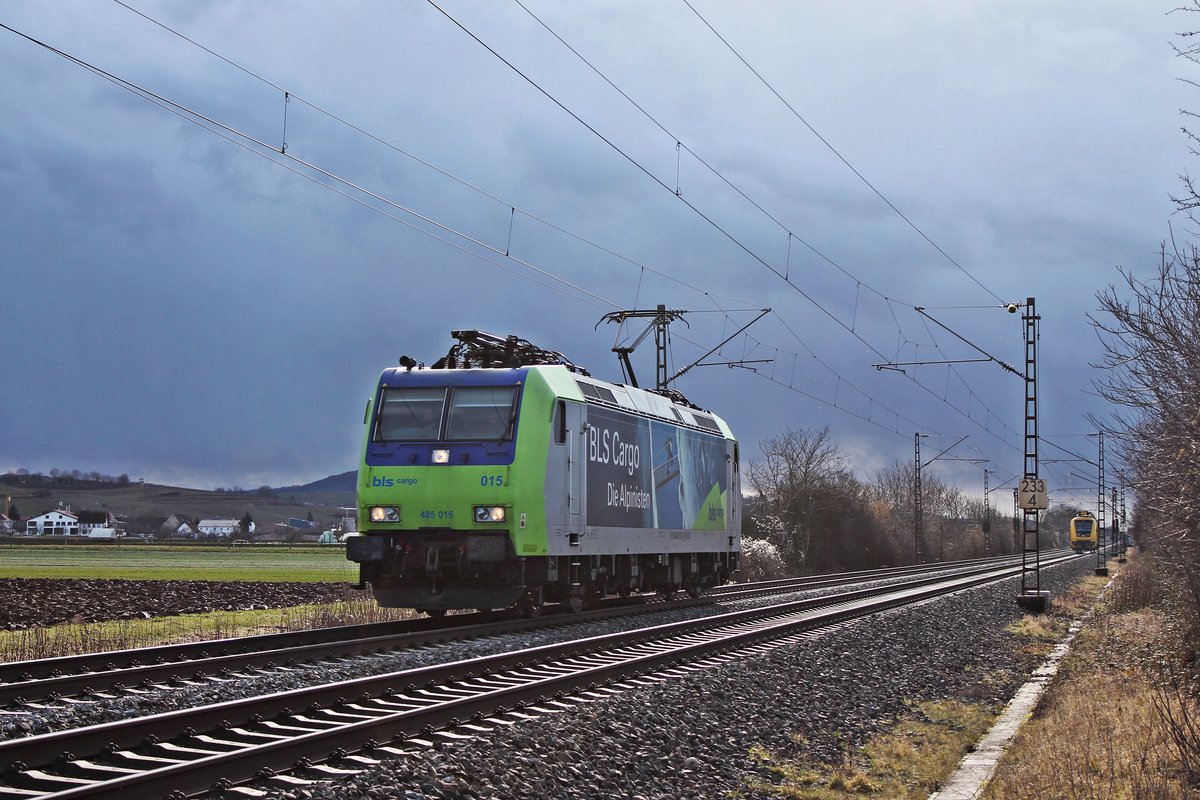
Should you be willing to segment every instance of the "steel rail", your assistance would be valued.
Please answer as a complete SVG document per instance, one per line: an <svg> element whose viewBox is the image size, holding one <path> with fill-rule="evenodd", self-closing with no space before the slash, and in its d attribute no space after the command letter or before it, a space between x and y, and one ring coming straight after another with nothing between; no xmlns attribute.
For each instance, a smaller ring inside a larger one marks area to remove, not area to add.
<svg viewBox="0 0 1200 800"><path fill-rule="evenodd" d="M360 749L368 740L414 734L538 700L598 682L607 683L683 660L697 660L733 648L741 648L817 625L827 625L1019 574L1019 566L979 569L949 577L922 578L897 586L856 590L831 597L806 599L770 607L591 638L253 698L0 743L0 764L8 763L9 784L25 783L21 797L158 797L170 791L201 792L221 778L246 780L263 767L285 770L301 758L324 758L338 748ZM107 753L125 766L99 768L92 759L78 760L70 752ZM65 751L56 776L46 769L31 769L23 762L45 763L48 754ZM187 729L183 745L156 743ZM131 772L137 759L152 761L152 770ZM155 755L138 755L131 750L148 742ZM261 721L268 731L246 731ZM308 712L297 714L292 708L307 704ZM263 722L265 717L280 717L282 722ZM403 694L396 695L396 684L404 684ZM196 729L214 732L197 736ZM714 628L727 633L717 638Z"/></svg>
<svg viewBox="0 0 1200 800"><path fill-rule="evenodd" d="M247 670L269 669L314 660L372 653L650 612L829 586L960 568L971 565L1009 563L1003 558L839 573L717 587L698 599L677 599L670 604L614 605L594 611L534 618L517 618L475 614L458 616L463 622L452 626L434 624L445 620L418 619L401 623L375 623L230 639L0 664L0 707L68 696L87 696L110 690L125 691L130 687L151 688L157 683L225 677Z"/></svg>

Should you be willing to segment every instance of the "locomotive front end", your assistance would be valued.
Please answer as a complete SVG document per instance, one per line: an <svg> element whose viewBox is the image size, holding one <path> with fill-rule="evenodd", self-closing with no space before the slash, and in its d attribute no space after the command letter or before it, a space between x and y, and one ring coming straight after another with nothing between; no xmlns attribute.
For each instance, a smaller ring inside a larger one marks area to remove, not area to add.
<svg viewBox="0 0 1200 800"><path fill-rule="evenodd" d="M544 551L544 531L538 548L535 518L542 507L541 481L522 479L516 453L531 444L522 429L523 405L538 405L527 398L525 369L414 370L410 367L385 370L366 412L363 455L358 476L358 535L347 539L347 558L360 564L360 588L369 585L381 606L413 608L436 614L451 609L507 608L524 594L524 563L517 552Z"/></svg>

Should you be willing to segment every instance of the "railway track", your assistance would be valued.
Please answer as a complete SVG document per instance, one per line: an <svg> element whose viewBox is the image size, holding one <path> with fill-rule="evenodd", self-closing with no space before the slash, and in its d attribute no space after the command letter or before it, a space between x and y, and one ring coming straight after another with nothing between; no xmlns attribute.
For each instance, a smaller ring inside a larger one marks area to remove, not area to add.
<svg viewBox="0 0 1200 800"><path fill-rule="evenodd" d="M518 618L491 612L322 629L0 664L0 708L73 699L109 697L115 694L169 689L173 686L245 678L267 671L303 664L545 628L744 599L967 568L984 564L1006 564L1020 559L982 559L926 565L849 572L717 587L703 596L662 602L646 596L608 602L600 609L579 613L554 613L535 618Z"/></svg>
<svg viewBox="0 0 1200 800"><path fill-rule="evenodd" d="M144 717L0 743L1 798L154 797L189 795L215 788L252 796L267 788L335 777L437 740L487 733L495 728L598 699L676 670L696 669L793 640L819 628L840 625L851 619L1018 575L1019 565L969 567L954 575L917 576L897 583L607 635ZM1073 557L1044 558L1045 566Z"/></svg>

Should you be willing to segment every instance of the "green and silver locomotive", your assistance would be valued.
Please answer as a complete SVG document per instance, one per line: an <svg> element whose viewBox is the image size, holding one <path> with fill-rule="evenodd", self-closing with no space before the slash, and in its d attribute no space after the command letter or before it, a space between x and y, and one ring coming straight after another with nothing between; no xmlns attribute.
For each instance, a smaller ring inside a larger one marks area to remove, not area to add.
<svg viewBox="0 0 1200 800"><path fill-rule="evenodd" d="M360 564L360 588L370 587L381 606L415 608L435 615L450 609L518 608L533 615L547 602L561 602L577 610L606 595L653 591L667 596L681 589L693 594L723 582L739 567L741 507L738 445L724 421L676 396L597 380L559 354L540 350L515 336L504 339L477 331L454 331L458 344L429 370L404 357L400 367L384 370L366 410L363 452L358 479L358 534L347 538L347 558Z"/></svg>

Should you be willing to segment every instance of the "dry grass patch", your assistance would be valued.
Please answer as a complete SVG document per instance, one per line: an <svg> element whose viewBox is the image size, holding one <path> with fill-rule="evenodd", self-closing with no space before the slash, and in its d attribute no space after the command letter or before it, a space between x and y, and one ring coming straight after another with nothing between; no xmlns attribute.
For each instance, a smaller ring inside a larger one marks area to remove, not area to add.
<svg viewBox="0 0 1200 800"><path fill-rule="evenodd" d="M747 788L756 795L804 800L836 800L843 798L870 796L890 798L925 798L946 780L961 759L990 726L995 715L984 707L951 701L921 703L888 734L874 738L856 755L847 754L841 764L833 765L780 759L762 748L752 749L751 757L770 772L775 780L754 779Z"/></svg>
<svg viewBox="0 0 1200 800"><path fill-rule="evenodd" d="M1145 676L1128 654L1144 646L1148 637L1155 638L1159 624L1154 613L1143 612L1103 617L1082 631L1035 716L1022 729L1000 763L983 797L987 800L1023 800L1027 798L1127 798L1139 800L1173 800L1197 796L1180 780L1180 764L1155 704L1162 702L1163 690Z"/></svg>
<svg viewBox="0 0 1200 800"><path fill-rule="evenodd" d="M226 611L132 620L123 620L89 623L73 623L15 631L0 631L0 661L9 662L149 647L176 643L234 638L262 634L305 630L343 625L371 623L412 618L417 614L409 610L380 608L372 598L355 601L260 610Z"/></svg>
<svg viewBox="0 0 1200 800"><path fill-rule="evenodd" d="M1007 631L1029 639L1020 648L1020 652L1040 657L1048 656L1055 644L1066 636L1072 622L1080 618L1094 605L1099 594L1111 579L1103 576L1088 576L1075 583L1059 596L1053 597L1048 612L1041 614L1026 614L1007 627Z"/></svg>

